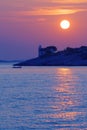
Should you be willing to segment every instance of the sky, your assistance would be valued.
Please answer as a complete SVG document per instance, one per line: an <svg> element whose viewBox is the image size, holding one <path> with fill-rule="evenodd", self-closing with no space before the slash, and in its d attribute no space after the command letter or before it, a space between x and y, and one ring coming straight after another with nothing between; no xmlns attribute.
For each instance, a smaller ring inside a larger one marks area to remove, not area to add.
<svg viewBox="0 0 87 130"><path fill-rule="evenodd" d="M52 45L57 47L59 52L60 49L61 50L65 49L67 47L75 47L86 46L87 44L87 0L13 0L15 1L9 0L0 0L0 60L23 60L32 58L38 56L38 46L41 45L44 47L50 46ZM65 30L61 29L60 26L60 21L64 19L68 19L70 21L71 25L69 29Z"/></svg>

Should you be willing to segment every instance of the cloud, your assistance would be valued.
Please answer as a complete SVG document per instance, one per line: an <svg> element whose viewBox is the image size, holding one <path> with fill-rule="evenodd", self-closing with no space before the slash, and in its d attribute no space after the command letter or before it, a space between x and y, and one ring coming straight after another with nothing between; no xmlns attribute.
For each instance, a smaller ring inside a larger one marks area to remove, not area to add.
<svg viewBox="0 0 87 130"><path fill-rule="evenodd" d="M67 9L36 9L38 10L26 11L21 12L21 15L33 16L38 15L36 16L41 15L57 15L68 14L72 14L78 12L80 10Z"/></svg>
<svg viewBox="0 0 87 130"><path fill-rule="evenodd" d="M10 15L15 14L17 15L15 16L31 16L46 15L56 15L69 14L73 14L78 12L87 11L87 0L25 0L27 1L23 0L14 0L16 1L8 0L2 0L4 1L0 1L0 10L2 13L3 14ZM12 15L14 16L16 15Z"/></svg>
<svg viewBox="0 0 87 130"><path fill-rule="evenodd" d="M29 16L27 15L31 16L32 14L32 16L45 15L56 15L69 14L73 14L79 12L87 11L87 0L72 0L74 1L70 0L32 0L30 3L30 5L31 9L26 10L26 9L19 14L24 15L25 15Z"/></svg>
<svg viewBox="0 0 87 130"><path fill-rule="evenodd" d="M80 3L87 2L87 0L51 0L52 1L50 2L54 2L65 3ZM49 0L47 0L49 1L51 1Z"/></svg>

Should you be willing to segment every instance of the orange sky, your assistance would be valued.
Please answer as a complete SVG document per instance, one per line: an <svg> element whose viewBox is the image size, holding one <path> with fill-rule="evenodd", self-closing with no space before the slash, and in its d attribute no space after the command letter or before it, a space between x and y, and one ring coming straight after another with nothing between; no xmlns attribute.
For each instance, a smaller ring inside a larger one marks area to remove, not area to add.
<svg viewBox="0 0 87 130"><path fill-rule="evenodd" d="M40 43L44 47L50 45L56 45L59 50L63 49L68 46L73 47L78 47L82 45L87 45L87 35L86 37L87 31L87 0L14 0L16 1L8 0L2 0L4 1L0 1L0 59L27 59L32 57L37 56L37 49ZM71 25L70 29L66 30L67 31L61 29L59 25L62 19L66 19L70 20L71 24Z"/></svg>

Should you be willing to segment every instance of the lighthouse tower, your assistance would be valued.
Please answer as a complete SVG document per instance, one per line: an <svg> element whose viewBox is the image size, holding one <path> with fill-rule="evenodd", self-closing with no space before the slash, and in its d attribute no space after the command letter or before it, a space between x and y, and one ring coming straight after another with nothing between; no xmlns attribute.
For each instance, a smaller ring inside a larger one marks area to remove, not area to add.
<svg viewBox="0 0 87 130"><path fill-rule="evenodd" d="M39 45L38 50L38 56L41 57L42 55L42 47L43 46Z"/></svg>

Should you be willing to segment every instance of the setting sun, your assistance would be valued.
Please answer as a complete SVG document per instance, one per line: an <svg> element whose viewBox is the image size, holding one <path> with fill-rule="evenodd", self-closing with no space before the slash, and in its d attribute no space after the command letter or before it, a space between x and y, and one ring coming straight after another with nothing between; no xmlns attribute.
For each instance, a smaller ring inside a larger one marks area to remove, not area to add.
<svg viewBox="0 0 87 130"><path fill-rule="evenodd" d="M67 20L62 20L60 23L60 27L63 29L68 29L70 26L70 22Z"/></svg>

